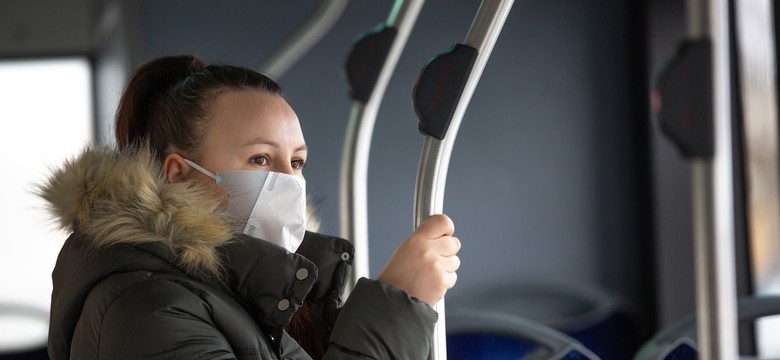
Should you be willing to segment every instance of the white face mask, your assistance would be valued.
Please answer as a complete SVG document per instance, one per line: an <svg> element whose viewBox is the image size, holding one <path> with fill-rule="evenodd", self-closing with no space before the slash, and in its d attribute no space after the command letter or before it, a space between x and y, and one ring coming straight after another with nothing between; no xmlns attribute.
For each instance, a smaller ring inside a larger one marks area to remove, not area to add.
<svg viewBox="0 0 780 360"><path fill-rule="evenodd" d="M229 195L228 212L237 218L243 227L242 233L250 236L268 241L283 247L291 252L295 252L301 243L305 233L305 217L306 199L305 181L302 177L277 172L254 170L221 171L213 174L190 160L184 159L188 164L200 172L214 179L216 183L225 188Z"/></svg>

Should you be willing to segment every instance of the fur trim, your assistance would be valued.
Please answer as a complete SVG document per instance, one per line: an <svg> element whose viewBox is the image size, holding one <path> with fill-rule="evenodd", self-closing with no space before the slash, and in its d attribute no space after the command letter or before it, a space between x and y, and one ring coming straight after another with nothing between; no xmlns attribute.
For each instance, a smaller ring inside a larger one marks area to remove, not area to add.
<svg viewBox="0 0 780 360"><path fill-rule="evenodd" d="M216 248L233 238L229 218L220 208L219 200L209 193L207 189L192 182L166 183L160 165L151 151L145 148L124 152L103 148L87 148L80 156L67 162L37 191L48 203L48 209L63 228L83 233L92 246L101 247L116 244L125 244L159 242L168 246L177 256L178 265L186 269L201 267L213 273L218 271L220 262Z"/></svg>
<svg viewBox="0 0 780 360"><path fill-rule="evenodd" d="M317 207L311 197L307 193L306 206L306 222L305 226L307 231L314 232L319 232L321 226L321 222L317 214Z"/></svg>
<svg viewBox="0 0 780 360"><path fill-rule="evenodd" d="M60 227L85 234L88 242L96 248L115 244L162 243L169 247L177 257L178 265L185 269L202 268L213 273L219 272L220 262L216 248L228 242L233 236L230 218L219 202L206 187L190 181L166 183L159 163L152 152L145 147L130 151L119 151L103 147L85 148L80 156L65 162L61 168L56 170L46 182L37 188L37 192L48 204L47 209L57 220ZM320 226L312 209L307 209L309 228Z"/></svg>

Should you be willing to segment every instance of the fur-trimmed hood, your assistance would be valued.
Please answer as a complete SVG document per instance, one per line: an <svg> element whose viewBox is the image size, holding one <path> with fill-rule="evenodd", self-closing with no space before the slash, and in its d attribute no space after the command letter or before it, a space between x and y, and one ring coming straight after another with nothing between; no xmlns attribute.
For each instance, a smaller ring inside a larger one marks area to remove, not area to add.
<svg viewBox="0 0 780 360"><path fill-rule="evenodd" d="M38 188L38 194L48 202L48 209L63 229L81 233L91 247L98 248L116 244L159 243L170 249L180 267L186 269L201 269L214 273L221 267L217 248L235 237L231 220L218 199L203 186L193 181L170 183L165 180L159 162L149 148L143 147L133 150L119 151L105 147L89 147L76 157L65 162L59 169L55 170L48 180ZM318 224L310 207L307 207L307 229L315 232Z"/></svg>
<svg viewBox="0 0 780 360"><path fill-rule="evenodd" d="M226 212L222 199L214 196L208 185L198 181L166 182L159 162L151 151L145 148L123 151L102 147L87 148L78 156L64 163L38 190L60 225L73 233L63 245L52 273L53 287L48 349L53 358L67 358L69 354L92 354L103 335L124 334L130 321L145 316L144 320L161 321L165 324L182 324L171 319L170 309L187 312L209 311L202 317L212 320L226 338L260 355L258 324L264 333L283 340L283 330L305 299L320 304L329 321L334 319L354 251L351 242L308 231L296 253L290 253L278 245L233 232L235 223ZM139 300L125 302L121 312L125 319L108 325L102 320L109 316L108 308L126 294L137 294L143 292ZM167 327L159 327L152 343L166 347ZM166 311L149 310L148 297L162 301ZM281 346L291 352L302 352L299 347L289 345ZM202 336L200 327L182 330ZM309 215L308 228L315 223ZM149 349L132 349L143 352Z"/></svg>

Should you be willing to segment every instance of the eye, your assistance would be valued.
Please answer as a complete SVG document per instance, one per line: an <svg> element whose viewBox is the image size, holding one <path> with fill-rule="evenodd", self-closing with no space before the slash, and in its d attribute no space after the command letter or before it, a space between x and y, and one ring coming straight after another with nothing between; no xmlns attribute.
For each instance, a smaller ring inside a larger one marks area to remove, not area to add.
<svg viewBox="0 0 780 360"><path fill-rule="evenodd" d="M249 160L251 164L262 166L268 166L269 164L269 160L267 156L265 155L258 155L253 157Z"/></svg>
<svg viewBox="0 0 780 360"><path fill-rule="evenodd" d="M305 161L300 159L296 159L291 162L292 168L295 170L301 170L305 167L306 163Z"/></svg>

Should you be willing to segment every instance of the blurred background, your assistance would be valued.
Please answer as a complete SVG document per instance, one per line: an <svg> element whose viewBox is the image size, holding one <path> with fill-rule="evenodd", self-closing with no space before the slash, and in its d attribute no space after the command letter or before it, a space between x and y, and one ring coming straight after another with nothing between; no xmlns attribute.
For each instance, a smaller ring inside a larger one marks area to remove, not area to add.
<svg viewBox="0 0 780 360"><path fill-rule="evenodd" d="M456 234L463 243L458 285L447 294L447 307L486 307L508 311L571 335L605 359L629 358L655 333L695 310L690 165L660 132L649 105L654 78L686 33L684 2L671 0L639 1L607 0L516 0L465 115L451 159L444 209L456 224ZM43 358L51 284L50 275L58 251L67 234L57 232L31 191L51 170L88 143L112 143L113 116L127 76L142 63L162 55L193 54L214 62L225 62L257 68L317 9L318 1L52 0L5 0L0 3L0 124L0 163L5 167L0 209L0 356ZM390 82L378 114L371 148L368 181L370 274L375 277L395 248L412 230L415 179L422 143L411 98L416 78L427 61L463 40L481 2L474 0L430 0L425 3ZM351 104L344 72L345 57L357 36L386 20L393 1L350 1L332 29L278 80L301 121L310 153L305 173L309 193L317 200L324 233L339 234L339 165ZM751 293L747 233L743 218L737 220L738 289L742 295ZM754 331L749 327L740 335L745 351L756 354ZM780 347L776 341L763 344L765 354Z"/></svg>

